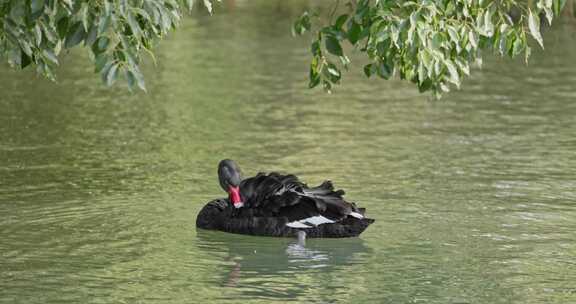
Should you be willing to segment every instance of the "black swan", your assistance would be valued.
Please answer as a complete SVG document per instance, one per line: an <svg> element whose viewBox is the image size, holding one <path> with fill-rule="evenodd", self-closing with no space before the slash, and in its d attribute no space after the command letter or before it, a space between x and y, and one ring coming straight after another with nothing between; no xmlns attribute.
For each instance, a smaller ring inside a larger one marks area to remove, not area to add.
<svg viewBox="0 0 576 304"><path fill-rule="evenodd" d="M283 175L275 172L267 173L260 173L250 178L242 179L239 168L234 161L226 159L219 163L218 174L221 187L229 194L228 198L216 199L206 204L197 216L196 226L200 228L242 234L265 236L292 237L301 236L305 233L306 237L330 238L355 237L362 233L375 220L364 217L365 209L343 200L344 191L340 190L335 191L331 182L327 181L316 187L309 187L293 175Z"/></svg>

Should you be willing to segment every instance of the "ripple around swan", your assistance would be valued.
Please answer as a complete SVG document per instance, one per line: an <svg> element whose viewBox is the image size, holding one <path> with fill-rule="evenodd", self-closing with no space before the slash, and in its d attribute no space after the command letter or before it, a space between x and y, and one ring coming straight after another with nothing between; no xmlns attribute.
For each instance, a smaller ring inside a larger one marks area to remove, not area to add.
<svg viewBox="0 0 576 304"><path fill-rule="evenodd" d="M304 7L299 1L230 1L213 17L198 14L185 21L182 28L160 45L157 67L145 66L149 94L126 94L125 89L107 90L100 85L84 52L73 52L64 57L57 85L32 76L31 72L0 71L0 303L260 303L292 301L298 303L576 303L575 223L576 213L575 94L576 41L570 31L560 28L546 32L547 52L535 51L530 66L490 57L482 70L475 69L462 88L437 101L418 93L410 83L363 78L361 72L349 71L334 94L305 90L306 65L308 61L307 40L292 39L286 27ZM248 176L262 170L281 170L298 174L310 185L329 177L349 198L363 206L376 221L358 240L308 240L303 248L290 239L259 238L196 230L194 222L197 213L208 200L223 195L216 181L214 165L224 157L237 159ZM350 53L354 64L360 66L361 59Z"/></svg>

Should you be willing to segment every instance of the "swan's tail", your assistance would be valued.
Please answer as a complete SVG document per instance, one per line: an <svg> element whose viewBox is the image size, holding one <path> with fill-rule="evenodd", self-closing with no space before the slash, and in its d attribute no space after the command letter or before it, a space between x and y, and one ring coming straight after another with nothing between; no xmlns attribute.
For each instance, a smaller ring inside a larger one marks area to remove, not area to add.
<svg viewBox="0 0 576 304"><path fill-rule="evenodd" d="M314 200L319 211L324 212L331 218L336 219L340 219L349 216L359 219L364 219L364 211L357 208L354 203L351 203L344 200L343 195L346 193L342 190L334 190L334 187L331 181L324 181L322 184L316 187L302 189L303 195Z"/></svg>

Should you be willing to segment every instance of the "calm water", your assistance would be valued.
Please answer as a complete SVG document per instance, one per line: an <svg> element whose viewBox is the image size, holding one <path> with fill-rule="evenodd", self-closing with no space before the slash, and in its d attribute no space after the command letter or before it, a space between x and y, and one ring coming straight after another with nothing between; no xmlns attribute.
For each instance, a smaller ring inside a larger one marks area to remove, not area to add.
<svg viewBox="0 0 576 304"><path fill-rule="evenodd" d="M0 303L255 303L292 301L298 303L576 303L576 42L571 30L559 28L547 34L547 52L536 52L529 67L517 62L492 58L462 88L438 102L418 94L412 85L398 81L364 80L359 67L345 75L345 84L332 95L306 90L307 39L292 39L288 24L303 9L298 1L228 1L213 18L197 14L158 48L159 67L147 67L149 94L128 94L125 88L103 89L83 51L66 55L57 85L37 77L31 72L18 73L2 67L0 75ZM265 169L294 172L313 185L328 177L347 191L347 198L364 206L377 221L359 239L309 240L304 248L294 244L294 240L240 236L195 230L195 215L207 200L223 195L216 180L216 163L224 157L236 159L248 175Z"/></svg>

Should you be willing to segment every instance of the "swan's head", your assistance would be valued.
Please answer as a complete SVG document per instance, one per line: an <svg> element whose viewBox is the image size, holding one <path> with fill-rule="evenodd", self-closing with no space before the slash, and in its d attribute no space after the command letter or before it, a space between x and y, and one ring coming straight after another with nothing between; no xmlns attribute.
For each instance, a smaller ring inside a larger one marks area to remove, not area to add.
<svg viewBox="0 0 576 304"><path fill-rule="evenodd" d="M233 207L239 208L243 206L242 198L241 198L239 185L242 179L241 176L241 172L237 164L233 160L225 159L220 161L218 169L218 175L220 184L223 190L229 194L229 198L230 202L235 206Z"/></svg>

